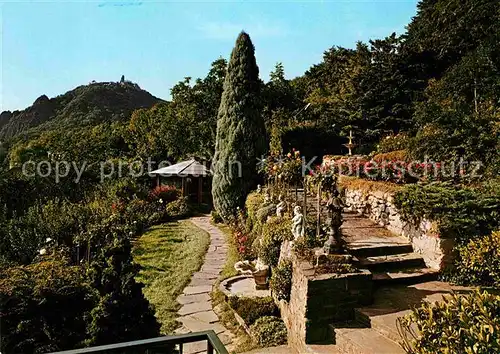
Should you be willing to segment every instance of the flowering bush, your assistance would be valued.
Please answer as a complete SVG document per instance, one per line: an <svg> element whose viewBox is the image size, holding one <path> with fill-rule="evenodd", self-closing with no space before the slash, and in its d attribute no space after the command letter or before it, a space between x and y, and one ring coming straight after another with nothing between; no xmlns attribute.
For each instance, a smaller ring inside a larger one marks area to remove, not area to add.
<svg viewBox="0 0 500 354"><path fill-rule="evenodd" d="M252 244L254 240L253 234L247 230L246 226L245 216L243 211L239 210L237 216L234 221L232 225L233 237L240 259L247 260L253 258L253 251Z"/></svg>
<svg viewBox="0 0 500 354"><path fill-rule="evenodd" d="M283 156L271 155L262 161L260 172L264 173L269 182L272 182L276 184L296 185L301 183L302 177L302 159L298 150L292 149L292 151Z"/></svg>
<svg viewBox="0 0 500 354"><path fill-rule="evenodd" d="M150 192L149 197L150 201L156 201L167 204L176 200L181 196L181 192L175 186L165 185L161 185L156 187Z"/></svg>

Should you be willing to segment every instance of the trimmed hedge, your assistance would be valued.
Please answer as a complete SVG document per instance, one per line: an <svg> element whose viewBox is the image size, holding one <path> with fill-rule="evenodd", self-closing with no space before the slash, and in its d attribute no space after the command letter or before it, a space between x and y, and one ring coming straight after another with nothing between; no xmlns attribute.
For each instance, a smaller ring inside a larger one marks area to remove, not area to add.
<svg viewBox="0 0 500 354"><path fill-rule="evenodd" d="M258 344L262 347L272 347L287 344L287 333L286 326L280 318L272 316L266 316L260 318L250 327L250 331L252 335L256 340Z"/></svg>
<svg viewBox="0 0 500 354"><path fill-rule="evenodd" d="M228 298L228 303L233 310L241 317L248 326L250 326L260 318L266 316L279 316L279 310L271 297L246 297L232 296Z"/></svg>

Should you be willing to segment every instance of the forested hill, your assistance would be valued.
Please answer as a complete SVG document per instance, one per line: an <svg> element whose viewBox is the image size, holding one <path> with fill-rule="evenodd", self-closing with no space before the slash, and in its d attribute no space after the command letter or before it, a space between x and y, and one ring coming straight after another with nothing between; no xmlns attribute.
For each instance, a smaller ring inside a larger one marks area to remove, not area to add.
<svg viewBox="0 0 500 354"><path fill-rule="evenodd" d="M108 122L129 120L133 111L140 108L149 108L162 100L152 95L135 84L127 81L121 82L102 82L83 85L56 97L50 99L45 95L40 96L32 105L24 110L12 112L8 111L0 113L0 140L8 139L27 132L41 132L49 130L73 128Z"/></svg>

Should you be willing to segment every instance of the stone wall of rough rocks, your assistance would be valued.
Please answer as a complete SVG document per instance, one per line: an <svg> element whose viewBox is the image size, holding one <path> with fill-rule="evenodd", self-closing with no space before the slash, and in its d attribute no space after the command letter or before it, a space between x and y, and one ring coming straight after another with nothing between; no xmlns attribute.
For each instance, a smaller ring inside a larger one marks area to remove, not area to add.
<svg viewBox="0 0 500 354"><path fill-rule="evenodd" d="M359 189L354 189L346 188L345 193L345 198L346 210L363 214L394 233L406 237L412 244L415 252L421 254L425 261L427 266L431 268L441 270L447 265L451 263L453 258L453 240L440 238L435 224L427 220L422 220L419 225L403 221L397 209L393 203L393 194L379 191L366 191Z"/></svg>
<svg viewBox="0 0 500 354"><path fill-rule="evenodd" d="M288 334L288 344L295 352L304 353L308 344L323 343L333 340L333 333L330 325L336 322L354 319L354 308L371 304L372 300L372 274L366 271L350 274L315 274L313 266L309 262L298 260L290 250L290 246L284 244L281 249L282 257L291 257L293 264L292 286L289 303L283 300L277 302L280 308L281 316L287 328Z"/></svg>

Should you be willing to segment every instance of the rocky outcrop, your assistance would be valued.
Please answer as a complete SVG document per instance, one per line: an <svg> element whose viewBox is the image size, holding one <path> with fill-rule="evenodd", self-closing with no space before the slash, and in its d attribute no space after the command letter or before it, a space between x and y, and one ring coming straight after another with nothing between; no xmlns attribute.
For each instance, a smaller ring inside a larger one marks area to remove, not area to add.
<svg viewBox="0 0 500 354"><path fill-rule="evenodd" d="M162 101L141 88L136 84L125 82L124 84L114 83L96 83L80 86L59 96L52 98L43 95L36 99L32 106L20 111L11 112L7 111L0 114L0 140L8 139L20 134L35 130L39 132L49 130L65 129L97 124L104 122L129 120L132 112L141 108L149 108Z"/></svg>

